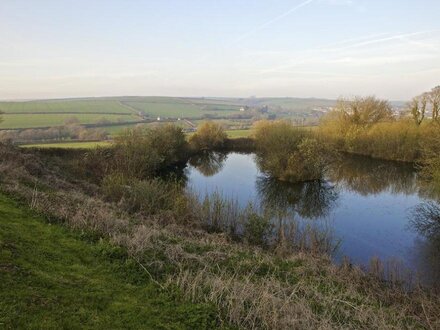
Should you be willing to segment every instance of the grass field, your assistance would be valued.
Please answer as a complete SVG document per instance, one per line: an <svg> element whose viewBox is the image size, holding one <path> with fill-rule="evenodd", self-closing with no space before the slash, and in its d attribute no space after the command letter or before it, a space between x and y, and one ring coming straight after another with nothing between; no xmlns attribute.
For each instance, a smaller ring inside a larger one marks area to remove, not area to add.
<svg viewBox="0 0 440 330"><path fill-rule="evenodd" d="M10 128L8 129L27 128L55 126L64 125L69 119L76 118L81 124L90 124L104 121L115 122L126 122L139 120L139 118L134 115L120 116L122 115L100 114L88 114L84 113L84 114L28 114L25 115L21 114L6 114L2 115L3 120L0 124L0 128Z"/></svg>
<svg viewBox="0 0 440 330"><path fill-rule="evenodd" d="M104 147L111 146L111 142L107 141L99 141L95 142L75 142L53 143L31 144L26 145L22 145L22 147L27 148L48 148L79 149L89 149L94 148L100 146L100 147Z"/></svg>
<svg viewBox="0 0 440 330"><path fill-rule="evenodd" d="M252 130L248 129L250 130L227 130L226 132L229 138L239 138L250 137L252 134Z"/></svg>
<svg viewBox="0 0 440 330"><path fill-rule="evenodd" d="M50 100L38 101L16 102L0 102L0 111L7 113L18 113L16 112L24 113L47 112L62 113L62 112L103 113L124 113L131 114L133 111L116 100L98 99L66 99L64 100Z"/></svg>
<svg viewBox="0 0 440 330"><path fill-rule="evenodd" d="M278 117L295 118L311 112L315 107L331 107L335 101L322 99L284 98L190 98L168 97L108 97L102 98L67 99L14 102L0 102L0 111L5 113L3 117L4 121L0 124L0 128L8 129L44 127L63 125L69 118L76 117L83 124L95 123L106 120L110 122L127 122L141 120L139 113L144 113L154 120L158 117L167 118L199 118L209 115L225 118L240 113L239 109L245 105L256 108L267 105L276 112ZM112 127L110 124L107 129L111 135L120 132L125 127Z"/></svg>
<svg viewBox="0 0 440 330"><path fill-rule="evenodd" d="M151 101L147 99L139 101L130 101L123 103L134 109L144 112L150 116L153 117L159 116L173 118L193 118L200 117L206 114L225 116L236 113L239 113L239 106L221 104L221 105L198 103L200 104L193 103L189 101L176 98L172 99L169 99L165 99L158 101Z"/></svg>
<svg viewBox="0 0 440 330"><path fill-rule="evenodd" d="M210 329L216 327L215 309L208 304L193 304L182 299L178 292L165 292L149 279L146 273L132 260L127 258L121 251L102 240L98 241L78 233L74 233L56 224L49 224L44 219L0 194L0 328L9 329L173 329Z"/></svg>

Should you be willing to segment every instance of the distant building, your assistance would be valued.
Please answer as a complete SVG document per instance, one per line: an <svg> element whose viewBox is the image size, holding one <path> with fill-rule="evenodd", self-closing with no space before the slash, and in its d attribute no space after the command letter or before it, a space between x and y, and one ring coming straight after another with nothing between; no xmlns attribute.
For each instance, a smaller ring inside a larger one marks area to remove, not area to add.
<svg viewBox="0 0 440 330"><path fill-rule="evenodd" d="M239 110L239 111L244 112L245 110L244 106L243 108L242 106Z"/></svg>

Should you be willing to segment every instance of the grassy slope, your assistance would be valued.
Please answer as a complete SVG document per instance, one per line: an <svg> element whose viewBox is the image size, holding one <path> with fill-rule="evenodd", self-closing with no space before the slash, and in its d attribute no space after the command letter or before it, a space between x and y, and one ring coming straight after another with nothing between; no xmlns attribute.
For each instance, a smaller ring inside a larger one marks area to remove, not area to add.
<svg viewBox="0 0 440 330"><path fill-rule="evenodd" d="M144 112L153 117L158 116L174 118L182 117L183 118L191 118L200 117L206 114L225 116L236 113L238 113L239 108L235 106L221 105L214 106L214 105L193 104L184 102L170 100L169 102L151 102L147 101L127 102L123 103L133 108Z"/></svg>
<svg viewBox="0 0 440 330"><path fill-rule="evenodd" d="M91 328L102 329L113 328L154 329L211 328L215 326L215 311L206 304L190 304L181 300L177 294L165 293L145 277L145 273L139 270L135 263L119 255L105 242L92 242L60 226L47 223L41 218L0 194L0 328Z"/></svg>
<svg viewBox="0 0 440 330"><path fill-rule="evenodd" d="M37 101L15 102L0 102L0 111L4 112L4 122L0 124L0 128L28 128L63 125L67 119L73 116L77 117L81 123L94 123L105 118L113 123L119 120L126 122L138 119L137 112L142 111L154 118L158 116L176 118L181 117L194 118L209 114L223 117L228 115L240 113L239 108L246 103L249 99L219 98L188 98L166 97L115 97L113 98L41 100ZM317 106L332 106L335 101L320 99L278 98L262 98L253 100L253 105L260 106L264 105L275 106L280 106L289 111L296 112L309 111ZM112 115L106 113L125 113L128 115ZM52 113L54 114L30 114L39 112ZM69 112L82 112L79 114L66 114ZM114 130L120 131L119 127ZM17 112L26 114L16 114Z"/></svg>
<svg viewBox="0 0 440 330"><path fill-rule="evenodd" d="M98 113L125 113L130 114L134 112L120 103L116 100L101 99L93 100L69 99L71 100L51 100L39 101L17 102L0 102L0 110L6 113L27 112L25 113L40 112L76 112L91 113L89 112Z"/></svg>

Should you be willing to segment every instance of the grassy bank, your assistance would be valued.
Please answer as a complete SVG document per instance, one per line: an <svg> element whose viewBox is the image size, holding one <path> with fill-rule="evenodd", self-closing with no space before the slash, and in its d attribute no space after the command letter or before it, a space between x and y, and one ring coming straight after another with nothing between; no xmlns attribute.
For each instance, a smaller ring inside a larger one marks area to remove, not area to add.
<svg viewBox="0 0 440 330"><path fill-rule="evenodd" d="M176 290L163 290L153 282L136 262L104 240L97 240L80 233L71 231L57 224L48 224L46 220L1 194L0 196L0 327L8 329L25 328L84 328L181 329L207 329L216 328L216 310L208 304L198 304L185 301Z"/></svg>
<svg viewBox="0 0 440 330"><path fill-rule="evenodd" d="M75 230L90 232L110 243L103 250L105 258L96 260L98 264L106 264L106 260L125 255L141 264L142 273L163 289L164 297L177 297L176 288L190 301L196 304L215 306L215 319L221 323L249 329L336 328L436 328L440 326L439 295L417 288L411 292L405 291L395 282L391 285L380 280L374 275L386 266L377 264L367 273L347 262L339 266L333 265L327 257L319 252L290 245L290 233L300 239L305 237L296 227L285 227L286 231L280 231L276 241L268 247L259 243L267 227L263 219L250 212L238 213L227 203L219 199L201 204L187 195L171 195L176 198L162 198L167 190L156 180L121 182L120 189L109 181L102 187L83 180L81 175L61 171L55 160L40 153L0 145L0 184L4 192L22 199L36 211ZM244 237L230 234L231 224L239 224L245 214L248 218ZM304 243L317 242L321 238L312 231ZM21 261L17 256L11 255L8 262ZM45 242L39 239L40 234L33 237L35 244ZM9 310L15 303L10 299L6 305ZM48 251L40 259L47 261ZM13 240L22 241L17 235ZM157 207L151 208L153 201Z"/></svg>

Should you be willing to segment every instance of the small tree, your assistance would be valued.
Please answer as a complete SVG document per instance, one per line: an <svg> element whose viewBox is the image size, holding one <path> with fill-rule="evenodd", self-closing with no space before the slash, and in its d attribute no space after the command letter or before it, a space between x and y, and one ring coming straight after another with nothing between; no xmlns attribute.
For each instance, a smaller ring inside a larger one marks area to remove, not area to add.
<svg viewBox="0 0 440 330"><path fill-rule="evenodd" d="M339 99L334 110L341 114L340 119L345 120L353 124L364 126L372 125L379 122L393 119L392 108L388 101L379 99L373 96L366 97L356 97L352 99L345 99L343 98Z"/></svg>
<svg viewBox="0 0 440 330"><path fill-rule="evenodd" d="M115 139L115 144L113 149L114 155L112 161L113 171L128 177L137 178L141 179L153 175L158 171L185 160L187 153L187 143L181 128L171 125L157 127L152 129L144 128L140 128L127 130L121 135Z"/></svg>
<svg viewBox="0 0 440 330"><path fill-rule="evenodd" d="M196 133L190 137L190 143L191 145L198 150L210 150L222 148L227 139L227 135L224 130L222 126L214 122L205 122L198 128Z"/></svg>
<svg viewBox="0 0 440 330"><path fill-rule="evenodd" d="M416 97L413 98L410 103L409 106L411 113L412 116L414 120L417 125L420 125L424 119L426 110L427 100L426 96L424 93L423 95Z"/></svg>
<svg viewBox="0 0 440 330"><path fill-rule="evenodd" d="M429 94L428 93L428 97L432 107L432 118L434 121L438 121L439 119L440 105L440 86L436 86L438 87L433 88Z"/></svg>

